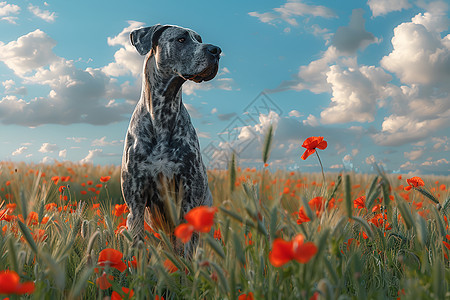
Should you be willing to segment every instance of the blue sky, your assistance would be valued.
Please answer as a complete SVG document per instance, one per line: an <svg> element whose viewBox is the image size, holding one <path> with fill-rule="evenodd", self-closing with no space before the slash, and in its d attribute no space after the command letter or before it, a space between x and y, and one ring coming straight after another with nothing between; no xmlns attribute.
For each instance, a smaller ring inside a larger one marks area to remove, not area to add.
<svg viewBox="0 0 450 300"><path fill-rule="evenodd" d="M201 35L204 42L220 46L223 52L219 73L214 80L200 84L189 82L183 86L183 99L198 133L205 160L209 167L217 167L226 162L232 150L237 152L240 165L261 166L261 148L267 128L271 124L276 128L269 168L295 169L306 172L319 170L315 156L301 161L302 143L308 136L324 136L329 148L320 152L326 171L355 170L359 172L370 172L372 162L380 163L390 172L409 174L450 174L449 136L450 114L450 42L448 2L442 1L375 0L363 1L229 1L225 4L212 1L7 1L0 1L0 157L4 160L33 162L76 161L98 164L120 164L124 138L130 117L140 93L142 58L129 43L128 36L131 29L158 24L174 24L193 29Z"/></svg>

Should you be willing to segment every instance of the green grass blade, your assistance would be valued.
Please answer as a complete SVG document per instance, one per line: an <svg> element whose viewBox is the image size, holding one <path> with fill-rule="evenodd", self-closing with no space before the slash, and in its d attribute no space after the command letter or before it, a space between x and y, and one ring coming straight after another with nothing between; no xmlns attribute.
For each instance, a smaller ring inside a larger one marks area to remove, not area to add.
<svg viewBox="0 0 450 300"><path fill-rule="evenodd" d="M347 214L347 215L350 219L352 216L352 208L351 191L351 186L350 177L347 173L347 175L345 175L344 186L344 196L345 206Z"/></svg>
<svg viewBox="0 0 450 300"><path fill-rule="evenodd" d="M18 221L19 227L25 239L29 245L32 251L36 254L38 254L38 249L36 244L32 237L31 233L26 225L20 221Z"/></svg>

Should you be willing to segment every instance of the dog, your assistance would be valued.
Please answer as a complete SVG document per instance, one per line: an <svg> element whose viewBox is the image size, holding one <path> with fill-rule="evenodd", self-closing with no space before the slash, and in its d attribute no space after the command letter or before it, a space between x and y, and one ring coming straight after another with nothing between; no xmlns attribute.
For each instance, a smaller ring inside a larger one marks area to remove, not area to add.
<svg viewBox="0 0 450 300"><path fill-rule="evenodd" d="M221 50L218 46L203 43L200 35L192 30L176 26L160 24L135 30L130 33L131 43L140 55L144 56L142 87L141 96L132 115L125 139L121 173L121 186L124 199L130 211L127 218L127 225L135 243L144 237L144 211L149 208L150 214L158 214L164 219L169 219L166 195L167 183L173 183L179 192L181 217L194 207L203 205L212 206L212 198L196 132L191 122L189 114L182 101L182 86L188 79L196 82L209 81L217 75ZM192 253L192 248L195 243L191 239L190 250L184 250Z"/></svg>

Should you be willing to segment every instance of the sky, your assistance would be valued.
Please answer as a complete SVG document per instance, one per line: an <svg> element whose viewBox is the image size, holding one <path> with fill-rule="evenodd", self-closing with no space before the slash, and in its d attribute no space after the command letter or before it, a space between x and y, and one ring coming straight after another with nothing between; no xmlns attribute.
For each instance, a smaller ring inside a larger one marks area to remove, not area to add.
<svg viewBox="0 0 450 300"><path fill-rule="evenodd" d="M52 163L56 160L106 165L111 164L120 165L124 139L131 114L140 96L142 63L143 59L129 42L130 30L157 24L172 24L192 29L201 35L204 42L219 46L222 50L218 75L211 81L203 83L186 82L183 86L183 100L198 134L204 160L208 168L223 167L235 151L239 165L262 167L262 147L269 125L274 127L274 135L268 168L316 172L320 170L317 157L311 156L305 161L301 160L303 140L311 136L323 136L329 147L318 151L326 172L349 170L359 172L373 172L373 162L380 164L388 173L450 175L450 58L449 3L445 1L402 0L334 1L285 0L279 1L77 1L0 1L0 159L15 162Z"/></svg>

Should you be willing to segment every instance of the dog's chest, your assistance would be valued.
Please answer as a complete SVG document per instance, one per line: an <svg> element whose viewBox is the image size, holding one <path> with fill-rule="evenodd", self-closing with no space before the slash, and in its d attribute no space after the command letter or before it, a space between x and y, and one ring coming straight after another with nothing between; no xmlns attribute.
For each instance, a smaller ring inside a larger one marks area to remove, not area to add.
<svg viewBox="0 0 450 300"><path fill-rule="evenodd" d="M127 141L129 148L128 158L136 161L135 166L139 168L141 172L149 175L155 177L161 174L168 178L172 178L178 175L185 175L182 177L202 177L202 163L197 136L187 113L183 107L177 119L177 123L170 135L166 133L155 132L152 126L152 120L147 116L140 116L137 118L132 118L136 121L130 129L128 134Z"/></svg>

